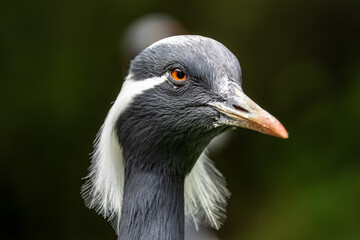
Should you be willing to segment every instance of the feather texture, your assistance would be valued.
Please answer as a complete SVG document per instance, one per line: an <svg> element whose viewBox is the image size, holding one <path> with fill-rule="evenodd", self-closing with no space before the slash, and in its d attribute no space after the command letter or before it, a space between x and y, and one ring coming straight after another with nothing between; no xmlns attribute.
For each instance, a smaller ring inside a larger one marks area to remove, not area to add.
<svg viewBox="0 0 360 240"><path fill-rule="evenodd" d="M207 156L205 150L201 155L185 180L185 214L188 220L193 221L197 229L199 223L210 226L216 229L219 229L223 221L226 217L225 210L230 193L226 187L226 182L223 176L216 168L211 160Z"/></svg>

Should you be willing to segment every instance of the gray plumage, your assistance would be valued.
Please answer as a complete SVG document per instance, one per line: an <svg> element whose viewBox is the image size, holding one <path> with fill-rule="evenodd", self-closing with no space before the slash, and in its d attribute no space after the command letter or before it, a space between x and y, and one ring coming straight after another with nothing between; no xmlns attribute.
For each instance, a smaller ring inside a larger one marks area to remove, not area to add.
<svg viewBox="0 0 360 240"><path fill-rule="evenodd" d="M107 217L113 220L120 239L184 239L184 218L195 222L204 221L217 228L224 216L224 206L229 195L221 175L205 157L199 158L207 145L215 136L235 126L249 128L285 138L285 133L275 118L264 111L243 94L241 87L241 69L238 60L227 48L217 41L199 36L177 36L164 39L152 45L140 53L131 63L126 81L99 134L88 182L84 187L84 196L89 206L97 209ZM179 68L186 77L184 81L175 80L171 72Z"/></svg>

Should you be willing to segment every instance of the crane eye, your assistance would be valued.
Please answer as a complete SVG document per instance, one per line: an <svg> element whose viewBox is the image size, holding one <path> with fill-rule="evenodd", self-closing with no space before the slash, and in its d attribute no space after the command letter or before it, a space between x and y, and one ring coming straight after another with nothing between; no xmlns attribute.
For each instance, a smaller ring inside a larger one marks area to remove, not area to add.
<svg viewBox="0 0 360 240"><path fill-rule="evenodd" d="M171 75L174 80L179 81L185 80L187 77L187 76L184 72L184 71L177 67L173 68L171 71Z"/></svg>

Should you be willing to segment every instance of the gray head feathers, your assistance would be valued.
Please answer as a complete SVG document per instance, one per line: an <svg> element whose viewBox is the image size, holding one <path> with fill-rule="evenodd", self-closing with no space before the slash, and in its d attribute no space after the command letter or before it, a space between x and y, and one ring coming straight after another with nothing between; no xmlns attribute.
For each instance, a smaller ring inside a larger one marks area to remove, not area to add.
<svg viewBox="0 0 360 240"><path fill-rule="evenodd" d="M236 81L237 85L241 85L241 69L236 57L225 47L220 43L214 40L199 36L176 36L161 40L147 48L132 61L128 75L116 100L112 106L96 138L90 171L82 190L82 195L88 207L93 208L110 221L112 221L117 232L119 227L123 197L124 179L124 163L122 149L116 130L116 124L119 117L136 99L147 91L161 86L169 81L167 72L169 67L179 64L186 67L186 71L191 72L193 79L208 79L197 83L202 85L203 89L208 89L214 94L225 98L222 87L226 87L229 82ZM221 174L203 152L185 179L185 214L188 219L196 224L201 223L218 229L225 217L225 208L227 200L230 194L226 187L225 181ZM224 81L221 85L215 81Z"/></svg>

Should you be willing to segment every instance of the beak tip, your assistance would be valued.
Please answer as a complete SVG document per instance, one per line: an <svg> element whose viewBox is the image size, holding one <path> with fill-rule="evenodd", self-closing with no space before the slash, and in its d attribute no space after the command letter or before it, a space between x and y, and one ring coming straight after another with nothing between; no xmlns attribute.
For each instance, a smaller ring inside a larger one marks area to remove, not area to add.
<svg viewBox="0 0 360 240"><path fill-rule="evenodd" d="M279 137L283 139L288 139L289 137L288 132L286 130L282 133L281 133Z"/></svg>
<svg viewBox="0 0 360 240"><path fill-rule="evenodd" d="M279 124L274 132L275 133L274 136L284 139L288 139L289 135L287 131L283 125L279 122Z"/></svg>

